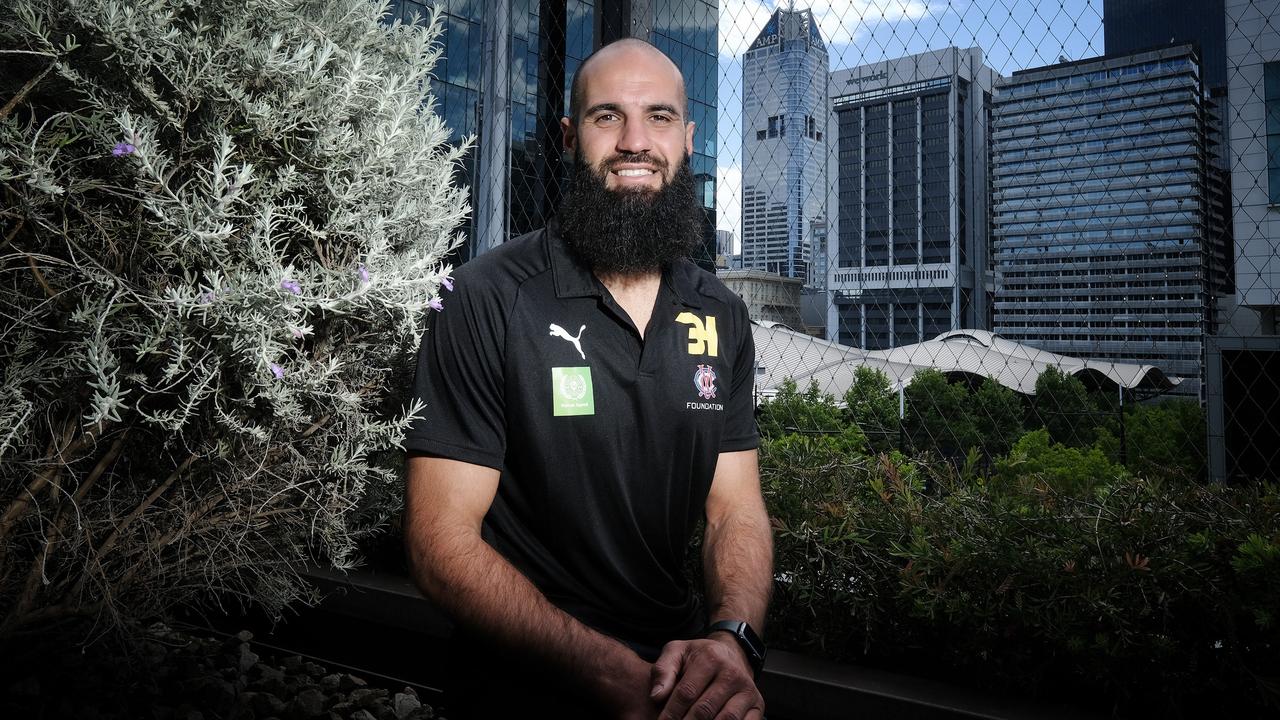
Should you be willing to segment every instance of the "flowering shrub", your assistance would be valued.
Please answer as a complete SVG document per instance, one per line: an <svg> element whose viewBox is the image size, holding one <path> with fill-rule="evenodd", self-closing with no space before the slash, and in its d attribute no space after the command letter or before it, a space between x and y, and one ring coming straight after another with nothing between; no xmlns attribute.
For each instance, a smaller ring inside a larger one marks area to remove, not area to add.
<svg viewBox="0 0 1280 720"><path fill-rule="evenodd" d="M428 73L439 55L438 26L382 25L380 8L364 0L144 0L11 0L0 8L0 401L0 634L63 615L139 616L214 594L248 597L275 611L304 592L295 569L310 556L341 566L353 563L356 538L378 527L399 497L396 471L384 458L420 407L405 406L406 373L425 312L445 307L438 294L449 270L441 262L468 207L450 177L465 148L447 145L448 132L430 108Z"/></svg>

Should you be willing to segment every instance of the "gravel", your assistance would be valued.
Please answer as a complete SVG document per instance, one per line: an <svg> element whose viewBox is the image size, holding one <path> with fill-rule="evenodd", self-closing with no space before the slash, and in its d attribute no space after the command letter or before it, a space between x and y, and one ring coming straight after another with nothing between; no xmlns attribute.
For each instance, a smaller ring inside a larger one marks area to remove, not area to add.
<svg viewBox="0 0 1280 720"><path fill-rule="evenodd" d="M403 687L392 692L355 675L331 670L298 656L263 657L264 649L254 647L252 634L245 630L224 640L195 636L159 624L149 627L129 647L109 648L105 643L56 652L47 644L39 649L40 658L8 669L0 677L0 717L31 718L75 717L81 720L336 720L425 720L438 717L431 706L422 702L413 688Z"/></svg>

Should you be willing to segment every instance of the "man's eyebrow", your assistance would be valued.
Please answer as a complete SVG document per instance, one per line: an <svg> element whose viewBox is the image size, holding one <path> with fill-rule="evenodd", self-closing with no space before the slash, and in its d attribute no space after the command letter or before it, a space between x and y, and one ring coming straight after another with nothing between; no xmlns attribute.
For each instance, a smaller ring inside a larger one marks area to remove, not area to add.
<svg viewBox="0 0 1280 720"><path fill-rule="evenodd" d="M610 112L623 112L620 104L616 103L599 103L588 108L584 113L584 117L607 111ZM677 117L682 117L681 113L675 106L663 103L649 105L645 108L647 113L660 112L665 112L676 116Z"/></svg>
<svg viewBox="0 0 1280 720"><path fill-rule="evenodd" d="M681 113L674 106L667 104L656 104L648 106L647 111L651 113L656 112L665 112L676 116L677 117L681 117Z"/></svg>
<svg viewBox="0 0 1280 720"><path fill-rule="evenodd" d="M621 109L620 105L613 103L601 103L590 107L584 112L584 116L591 115L600 112L606 111L615 112L619 112Z"/></svg>

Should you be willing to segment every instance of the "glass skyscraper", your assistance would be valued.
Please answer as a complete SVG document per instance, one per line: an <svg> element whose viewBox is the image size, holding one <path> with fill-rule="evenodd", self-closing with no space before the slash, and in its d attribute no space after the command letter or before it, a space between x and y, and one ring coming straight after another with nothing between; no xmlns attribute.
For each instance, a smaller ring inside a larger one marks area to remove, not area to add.
<svg viewBox="0 0 1280 720"><path fill-rule="evenodd" d="M814 245L815 228L825 228L828 193L828 112L827 108L828 54L811 11L777 9L744 55L743 74L742 267L802 279L807 285L815 283L813 260L824 249Z"/></svg>
<svg viewBox="0 0 1280 720"><path fill-rule="evenodd" d="M1226 33L1224 0L1103 0L1103 11L1105 53L1110 57L1186 43L1194 44L1201 63L1204 86L1211 90L1227 86Z"/></svg>
<svg viewBox="0 0 1280 720"><path fill-rule="evenodd" d="M1206 189L1213 181L1205 97L1198 58L1190 44L1131 55L1098 58L1017 72L997 86L993 126L993 227L996 267L995 332L1009 339L1065 355L1152 365L1184 380L1177 393L1198 396L1202 371L1203 334L1213 331L1212 296L1227 281L1214 260L1224 220Z"/></svg>

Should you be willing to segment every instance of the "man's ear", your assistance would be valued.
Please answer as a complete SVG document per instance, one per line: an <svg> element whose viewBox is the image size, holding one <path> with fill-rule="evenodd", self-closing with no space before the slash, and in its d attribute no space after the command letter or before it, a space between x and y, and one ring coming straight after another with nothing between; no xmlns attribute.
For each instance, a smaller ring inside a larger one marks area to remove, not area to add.
<svg viewBox="0 0 1280 720"><path fill-rule="evenodd" d="M561 117L560 124L562 129L563 147L564 151L572 153L575 149L576 141L576 128L570 118L566 117Z"/></svg>
<svg viewBox="0 0 1280 720"><path fill-rule="evenodd" d="M696 123L691 121L686 124L686 136L685 140L686 154L692 157L694 145L693 143Z"/></svg>

